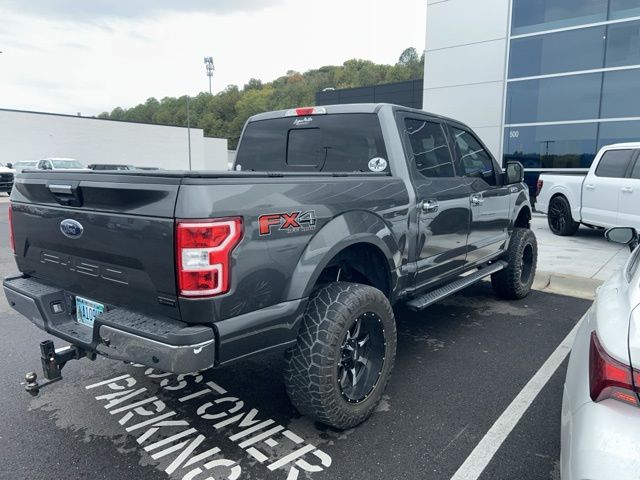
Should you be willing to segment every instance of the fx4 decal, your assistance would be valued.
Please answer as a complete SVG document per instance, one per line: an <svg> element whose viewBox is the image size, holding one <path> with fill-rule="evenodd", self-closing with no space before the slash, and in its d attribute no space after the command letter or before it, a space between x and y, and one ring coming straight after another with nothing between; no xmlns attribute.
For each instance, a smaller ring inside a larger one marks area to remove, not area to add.
<svg viewBox="0 0 640 480"><path fill-rule="evenodd" d="M259 218L259 232L260 236L272 234L273 228L290 233L312 230L316 228L316 215L314 210L300 211L289 213L280 213L261 215Z"/></svg>

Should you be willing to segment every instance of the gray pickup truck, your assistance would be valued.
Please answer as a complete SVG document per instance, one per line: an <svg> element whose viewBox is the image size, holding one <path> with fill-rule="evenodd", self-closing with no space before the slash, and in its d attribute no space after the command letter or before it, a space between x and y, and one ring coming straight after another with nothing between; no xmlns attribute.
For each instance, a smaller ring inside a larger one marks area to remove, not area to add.
<svg viewBox="0 0 640 480"><path fill-rule="evenodd" d="M245 124L233 172L169 172L27 171L17 177L10 204L11 240L20 274L4 279L4 289L10 305L43 330L71 344L56 350L50 340L40 344L43 370L49 382L57 380L66 361L99 355L177 373L199 371L277 349L285 352L285 386L295 407L302 413L338 428L351 427L367 419L379 401L392 371L396 350L396 328L392 305L401 303L417 311L489 275L497 295L510 299L527 296L534 279L538 246L530 227L531 207L520 163L508 163L505 173L470 128L456 121L400 106L363 104L294 109L255 115ZM33 372L27 377L27 389L36 394L41 386Z"/></svg>

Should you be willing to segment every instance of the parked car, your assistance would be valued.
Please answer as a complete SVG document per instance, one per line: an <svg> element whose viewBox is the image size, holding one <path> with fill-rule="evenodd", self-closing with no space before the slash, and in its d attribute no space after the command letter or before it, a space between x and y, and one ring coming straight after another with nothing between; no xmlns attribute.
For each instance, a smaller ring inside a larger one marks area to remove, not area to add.
<svg viewBox="0 0 640 480"><path fill-rule="evenodd" d="M0 164L0 192L10 193L13 187L15 170L1 163Z"/></svg>
<svg viewBox="0 0 640 480"><path fill-rule="evenodd" d="M460 122L400 106L364 104L306 108L260 114L249 119L239 144L235 172L119 172L111 177L105 172L29 172L20 176L10 204L15 259L21 274L5 279L4 288L10 304L42 329L73 344L71 352L61 356L48 347L45 364L55 366L68 359L99 354L176 373L194 372L274 350L285 350L285 382L290 398L299 411L336 428L353 427L368 418L381 398L396 357L396 328L392 305L400 302L417 311L489 275L497 295L511 300L528 295L535 275L538 245L530 227L531 209L521 163L509 163L505 173L474 133ZM38 384L30 375L27 386L37 392ZM44 376L59 375L59 367Z"/></svg>
<svg viewBox="0 0 640 480"><path fill-rule="evenodd" d="M640 230L640 143L623 143L603 147L596 156L586 176L580 175L542 173L539 180L536 210L547 214L549 227L554 234L564 236L573 235L581 224L594 227L632 226Z"/></svg>
<svg viewBox="0 0 640 480"><path fill-rule="evenodd" d="M13 168L15 169L15 173L17 174L21 173L24 169L35 168L37 168L38 162L38 160L31 160L29 161L18 161L13 164Z"/></svg>
<svg viewBox="0 0 640 480"><path fill-rule="evenodd" d="M136 170L136 167L132 165L122 164L92 164L87 167L92 170L101 170L99 171L108 170L114 170L118 171L127 170Z"/></svg>
<svg viewBox="0 0 640 480"><path fill-rule="evenodd" d="M88 170L81 162L75 159L69 158L46 158L38 161L36 168L40 170Z"/></svg>
<svg viewBox="0 0 640 480"><path fill-rule="evenodd" d="M599 289L594 303L583 319L574 341L565 381L562 408L561 445L561 480L614 478L618 480L637 479L639 475L640 445L640 251L636 229L616 226L605 233L610 241L628 244L633 251L625 267Z"/></svg>

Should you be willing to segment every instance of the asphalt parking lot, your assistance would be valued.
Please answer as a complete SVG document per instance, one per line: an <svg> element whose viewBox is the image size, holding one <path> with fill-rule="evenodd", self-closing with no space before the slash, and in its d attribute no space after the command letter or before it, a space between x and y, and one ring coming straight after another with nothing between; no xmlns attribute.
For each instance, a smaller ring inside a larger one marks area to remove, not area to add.
<svg viewBox="0 0 640 480"><path fill-rule="evenodd" d="M526 299L509 303L496 300L486 282L416 314L400 308L396 311L398 326L398 354L393 376L380 407L367 423L348 431L333 431L299 416L288 401L280 376L281 356L270 355L185 378L107 360L72 362L65 368L63 381L44 389L38 398L30 397L19 383L27 370L40 370L38 342L47 336L9 308L3 297L0 301L0 317L4 333L0 338L4 369L1 376L2 408L0 427L0 478L190 479L223 478L274 479L450 479L513 400L573 328L589 306L590 301L535 291ZM559 479L560 410L566 358L509 434L479 478ZM16 271L8 247L6 205L0 205L0 273L5 276Z"/></svg>

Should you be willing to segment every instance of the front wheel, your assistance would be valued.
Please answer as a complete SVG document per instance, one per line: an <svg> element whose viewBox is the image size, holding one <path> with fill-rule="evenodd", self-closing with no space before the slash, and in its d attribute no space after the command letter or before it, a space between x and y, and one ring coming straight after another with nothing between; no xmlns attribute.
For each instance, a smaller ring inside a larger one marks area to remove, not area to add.
<svg viewBox="0 0 640 480"><path fill-rule="evenodd" d="M523 228L516 228L512 233L507 253L507 259L508 265L503 269L491 275L491 280L494 291L498 296L508 299L521 299L528 295L531 289L535 276L537 264L537 241L535 235L531 230Z"/></svg>
<svg viewBox="0 0 640 480"><path fill-rule="evenodd" d="M378 404L389 380L396 354L396 328L394 315L388 300L381 291L370 286L335 281L317 290L311 297L302 321L296 346L285 353L285 382L288 394L293 404L301 413L333 427L343 429L354 427L367 419Z"/></svg>
<svg viewBox="0 0 640 480"><path fill-rule="evenodd" d="M561 236L570 236L575 234L579 227L579 223L574 221L571 212L570 204L566 198L562 196L557 196L552 199L550 203L547 217L550 230L555 234Z"/></svg>

